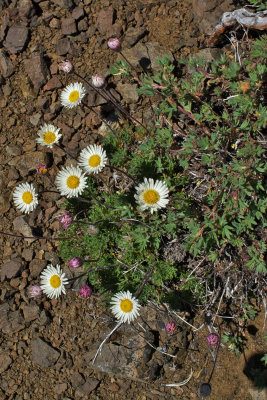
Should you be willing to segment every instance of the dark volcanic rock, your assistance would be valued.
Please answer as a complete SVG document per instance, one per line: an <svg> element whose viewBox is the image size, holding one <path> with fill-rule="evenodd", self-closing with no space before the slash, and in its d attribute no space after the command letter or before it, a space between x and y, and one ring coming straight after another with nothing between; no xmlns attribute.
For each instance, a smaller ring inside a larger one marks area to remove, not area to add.
<svg viewBox="0 0 267 400"><path fill-rule="evenodd" d="M29 35L29 29L25 26L21 25L17 24L19 25L12 25L8 31L4 45L11 53L15 54L21 52L24 48L28 39Z"/></svg>
<svg viewBox="0 0 267 400"><path fill-rule="evenodd" d="M4 78L6 78L12 75L14 71L14 67L12 62L8 56L8 55L4 50L0 49L0 71Z"/></svg>
<svg viewBox="0 0 267 400"><path fill-rule="evenodd" d="M41 54L37 54L39 55L35 55L30 59L24 61L25 69L25 70L31 81L32 82L35 89L39 89L46 83L48 79L50 74L44 58Z"/></svg>
<svg viewBox="0 0 267 400"><path fill-rule="evenodd" d="M60 354L57 350L53 348L41 339L39 337L38 339L32 340L31 344L32 354L32 361L38 364L39 366L44 367L49 367L55 364L59 358Z"/></svg>
<svg viewBox="0 0 267 400"><path fill-rule="evenodd" d="M1 268L1 279L2 283L5 279L10 279L17 276L21 270L22 266L21 260L19 259L15 259L3 264Z"/></svg>

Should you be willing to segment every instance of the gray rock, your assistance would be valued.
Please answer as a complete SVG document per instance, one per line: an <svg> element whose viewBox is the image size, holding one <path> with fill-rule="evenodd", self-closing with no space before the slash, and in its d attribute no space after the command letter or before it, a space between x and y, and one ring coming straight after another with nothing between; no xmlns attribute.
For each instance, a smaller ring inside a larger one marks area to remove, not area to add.
<svg viewBox="0 0 267 400"><path fill-rule="evenodd" d="M63 35L71 35L77 33L77 31L76 22L74 18L66 18L62 20L62 22L61 31Z"/></svg>
<svg viewBox="0 0 267 400"><path fill-rule="evenodd" d="M35 126L39 125L40 121L40 120L42 116L40 113L36 113L32 115L31 115L30 119L30 123L34 126Z"/></svg>
<svg viewBox="0 0 267 400"><path fill-rule="evenodd" d="M135 46L129 49L123 49L123 53L127 58L129 61L135 68L140 66L147 67L150 63L147 48L144 44L138 42Z"/></svg>
<svg viewBox="0 0 267 400"><path fill-rule="evenodd" d="M4 280L13 278L17 276L19 276L18 275L22 268L22 264L20 259L14 259L16 260L12 260L3 264L2 263L1 272L1 281L3 282Z"/></svg>
<svg viewBox="0 0 267 400"><path fill-rule="evenodd" d="M56 51L57 55L65 55L68 53L74 56L76 56L79 54L79 50L76 44L71 41L71 40L67 38L63 38L56 43Z"/></svg>
<svg viewBox="0 0 267 400"><path fill-rule="evenodd" d="M5 193L1 194L0 195L0 213L4 214L5 213L10 209L10 205L11 205L9 198L9 195Z"/></svg>
<svg viewBox="0 0 267 400"><path fill-rule="evenodd" d="M77 387L76 391L75 392L75 397L81 397L89 395L98 385L100 381L94 378L89 377L83 385Z"/></svg>
<svg viewBox="0 0 267 400"><path fill-rule="evenodd" d="M60 7L60 8L69 9L73 7L73 1L71 0L53 0L51 1Z"/></svg>
<svg viewBox="0 0 267 400"><path fill-rule="evenodd" d="M72 18L76 20L78 20L84 16L84 11L83 7L78 7L80 6L76 7L75 7L72 12Z"/></svg>
<svg viewBox="0 0 267 400"><path fill-rule="evenodd" d="M8 352L4 351L0 351L0 374L6 370L12 362L12 361L11 357L10 357Z"/></svg>
<svg viewBox="0 0 267 400"><path fill-rule="evenodd" d="M28 39L29 33L29 29L25 26L21 25L17 24L19 25L14 25L10 27L7 34L6 39L4 42L4 45L9 51L10 52L14 54L21 52L25 47Z"/></svg>
<svg viewBox="0 0 267 400"><path fill-rule="evenodd" d="M32 235L32 230L28 223L26 221L26 217L21 216L17 216L13 221L13 227L15 232L18 233L19 233L26 237L31 237ZM35 241L36 239L32 238L34 239L25 239L26 243L30 244L31 243Z"/></svg>
<svg viewBox="0 0 267 400"><path fill-rule="evenodd" d="M146 31L145 27L141 26L139 27L131 27L127 29L124 39L123 44L129 47L131 47L136 44L139 40L145 36L146 32Z"/></svg>
<svg viewBox="0 0 267 400"><path fill-rule="evenodd" d="M170 57L171 62L175 61L174 60L174 58L171 52L166 50L163 46L162 48L159 43L155 42L156 43L148 42L146 45L148 51L148 55L151 63L151 68L156 71L159 70L160 70L161 67L159 65L157 61L158 57L164 56L167 55Z"/></svg>
<svg viewBox="0 0 267 400"><path fill-rule="evenodd" d="M23 310L23 311L25 322L29 322L34 320L38 318L39 316L39 307L36 305L26 305Z"/></svg>
<svg viewBox="0 0 267 400"><path fill-rule="evenodd" d="M50 73L45 61L44 57L40 54L36 54L38 55L35 55L30 59L24 61L25 69L25 71L30 79L35 89L39 89L46 83L50 76Z"/></svg>
<svg viewBox="0 0 267 400"><path fill-rule="evenodd" d="M124 326L119 329L123 329L123 334L118 336L115 332L112 338L117 343L105 343L102 348L101 352L96 359L94 363L90 362L93 359L95 352L91 352L84 355L85 364L90 363L92 368L100 371L115 374L115 375L133 378L138 377L142 372L143 368L147 368L146 363L152 358L153 350L147 343L147 341L153 344L154 340L154 335L149 331L140 336L128 326Z"/></svg>
<svg viewBox="0 0 267 400"><path fill-rule="evenodd" d="M192 0L192 9L194 17L194 22L197 23L199 29L201 33L208 35L212 34L216 25L220 22L220 18L225 11L231 11L233 8L233 2L230 0L216 0L218 1L210 0Z"/></svg>
<svg viewBox="0 0 267 400"><path fill-rule="evenodd" d="M138 101L139 97L138 93L137 92L137 85L135 84L130 84L126 83L124 84L120 82L118 82L117 87L118 90L122 96L123 100L127 103L134 103Z"/></svg>
<svg viewBox="0 0 267 400"><path fill-rule="evenodd" d="M8 162L8 165L12 166L16 166L17 169L27 169L28 171L32 171L36 169L36 165L39 163L49 164L50 160L48 153L47 153L43 151L35 151L33 152L29 152L13 158Z"/></svg>
<svg viewBox="0 0 267 400"><path fill-rule="evenodd" d="M100 10L98 14L96 25L101 35L104 35L109 34L113 24L114 12L114 11L113 7L109 6L111 7L107 7Z"/></svg>
<svg viewBox="0 0 267 400"><path fill-rule="evenodd" d="M19 310L11 312L8 312L8 310L6 310L6 314L2 316L3 318L0 317L0 328L4 334L6 334L10 335L24 329L25 326L23 318ZM1 310L0 313L1 315Z"/></svg>
<svg viewBox="0 0 267 400"><path fill-rule="evenodd" d="M81 374L80 375L77 371L75 372L71 375L71 383L74 389L80 386L84 386L82 385L86 382L85 381Z"/></svg>
<svg viewBox="0 0 267 400"><path fill-rule="evenodd" d="M8 145L7 145L5 149L6 153L11 156L16 156L21 155L22 151L21 145L12 144L12 143Z"/></svg>
<svg viewBox="0 0 267 400"><path fill-rule="evenodd" d="M49 367L55 364L57 361L60 355L60 353L55 349L42 340L42 339L38 338L31 341L31 345L32 355L31 354L32 361L42 367Z"/></svg>
<svg viewBox="0 0 267 400"><path fill-rule="evenodd" d="M12 75L14 71L14 67L12 62L8 56L7 52L2 49L0 49L0 71L4 78L6 78Z"/></svg>

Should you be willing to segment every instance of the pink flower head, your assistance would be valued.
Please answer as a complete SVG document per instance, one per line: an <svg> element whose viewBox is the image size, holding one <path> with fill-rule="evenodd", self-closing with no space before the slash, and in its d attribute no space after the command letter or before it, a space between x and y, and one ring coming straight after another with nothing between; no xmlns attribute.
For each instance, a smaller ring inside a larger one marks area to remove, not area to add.
<svg viewBox="0 0 267 400"><path fill-rule="evenodd" d="M88 285L84 284L78 293L79 293L80 296L86 299L88 299L92 294L92 290Z"/></svg>
<svg viewBox="0 0 267 400"><path fill-rule="evenodd" d="M68 228L72 223L73 220L71 216L68 212L64 211L64 215L61 217L60 221L64 228Z"/></svg>
<svg viewBox="0 0 267 400"><path fill-rule="evenodd" d="M210 333L206 338L208 342L209 345L211 346L215 346L219 343L220 339L218 335L214 333Z"/></svg>
<svg viewBox="0 0 267 400"><path fill-rule="evenodd" d="M82 264L82 263L81 259L77 257L73 257L69 262L69 266L73 268L79 268Z"/></svg>
<svg viewBox="0 0 267 400"><path fill-rule="evenodd" d="M111 50L116 51L120 51L121 47L121 43L120 43L119 39L115 38L110 38L108 41L108 46Z"/></svg>
<svg viewBox="0 0 267 400"><path fill-rule="evenodd" d="M68 60L64 60L66 61L62 62L61 66L61 70L66 73L68 73L72 72L73 68L73 64Z"/></svg>
<svg viewBox="0 0 267 400"><path fill-rule="evenodd" d="M166 324L165 328L166 332L171 333L169 334L173 335L176 329L176 324L174 322L170 322Z"/></svg>
<svg viewBox="0 0 267 400"><path fill-rule="evenodd" d="M45 175L47 172L47 166L45 164L41 163L37 163L36 166L36 170L38 174L40 174Z"/></svg>
<svg viewBox="0 0 267 400"><path fill-rule="evenodd" d="M43 293L42 289L41 289L40 285L36 284L37 285L33 285L29 290L29 293L30 297L40 297Z"/></svg>
<svg viewBox="0 0 267 400"><path fill-rule="evenodd" d="M92 83L94 87L99 88L103 88L105 84L105 78L100 75L96 74L97 75L92 76Z"/></svg>

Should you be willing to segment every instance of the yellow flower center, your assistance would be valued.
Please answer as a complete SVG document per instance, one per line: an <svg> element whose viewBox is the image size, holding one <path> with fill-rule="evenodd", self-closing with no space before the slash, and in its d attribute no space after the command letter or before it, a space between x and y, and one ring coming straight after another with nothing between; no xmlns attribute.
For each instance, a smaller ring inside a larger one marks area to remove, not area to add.
<svg viewBox="0 0 267 400"><path fill-rule="evenodd" d="M49 131L45 133L44 136L44 141L46 144L50 144L54 142L56 140L56 136L54 132Z"/></svg>
<svg viewBox="0 0 267 400"><path fill-rule="evenodd" d="M160 197L158 192L156 190L150 189L143 194L143 199L145 203L150 204L154 204L158 202Z"/></svg>
<svg viewBox="0 0 267 400"><path fill-rule="evenodd" d="M123 312L127 313L132 311L133 307L133 303L128 299L125 299L120 302L120 307Z"/></svg>
<svg viewBox="0 0 267 400"><path fill-rule="evenodd" d="M23 193L22 198L23 202L27 204L30 204L33 200L33 196L31 192L27 191Z"/></svg>
<svg viewBox="0 0 267 400"><path fill-rule="evenodd" d="M61 284L61 280L59 276L58 275L55 275L51 276L50 280L50 284L54 289L58 288Z"/></svg>
<svg viewBox="0 0 267 400"><path fill-rule="evenodd" d="M76 91L72 91L69 95L69 101L73 103L77 101L79 98L79 91L75 90Z"/></svg>
<svg viewBox="0 0 267 400"><path fill-rule="evenodd" d="M75 189L79 186L80 182L80 179L76 176L69 176L67 179L67 186L71 189Z"/></svg>
<svg viewBox="0 0 267 400"><path fill-rule="evenodd" d="M93 155L89 158L88 162L89 166L94 168L99 166L101 159L99 155Z"/></svg>

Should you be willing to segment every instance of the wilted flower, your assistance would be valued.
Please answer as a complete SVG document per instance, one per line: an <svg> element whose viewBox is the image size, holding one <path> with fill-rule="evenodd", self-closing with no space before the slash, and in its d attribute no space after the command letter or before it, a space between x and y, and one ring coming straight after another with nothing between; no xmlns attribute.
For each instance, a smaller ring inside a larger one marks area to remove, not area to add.
<svg viewBox="0 0 267 400"><path fill-rule="evenodd" d="M176 324L174 322L170 322L166 324L165 328L166 332L171 333L169 334L173 335L176 329Z"/></svg>
<svg viewBox="0 0 267 400"><path fill-rule="evenodd" d="M42 289L41 289L40 285L36 284L37 285L33 285L29 290L29 293L30 297L40 297L43 293Z"/></svg>
<svg viewBox="0 0 267 400"><path fill-rule="evenodd" d="M92 83L94 87L99 88L103 88L105 85L105 78L100 75L96 74L97 75L92 76Z"/></svg>
<svg viewBox="0 0 267 400"><path fill-rule="evenodd" d="M82 264L82 263L81 259L77 257L73 257L69 262L69 266L73 268L79 268Z"/></svg>
<svg viewBox="0 0 267 400"><path fill-rule="evenodd" d="M88 233L92 236L97 236L99 233L99 229L96 225L90 224L92 225L89 225L88 229Z"/></svg>
<svg viewBox="0 0 267 400"><path fill-rule="evenodd" d="M38 163L36 166L37 173L40 174L45 175L47 172L47 167L46 165L42 163Z"/></svg>
<svg viewBox="0 0 267 400"><path fill-rule="evenodd" d="M119 39L115 38L110 38L108 41L108 46L111 50L118 51L119 51L121 47L121 43L120 43Z"/></svg>
<svg viewBox="0 0 267 400"><path fill-rule="evenodd" d="M72 223L73 219L69 213L65 211L64 210L64 215L61 217L60 221L64 228L68 228Z"/></svg>
<svg viewBox="0 0 267 400"><path fill-rule="evenodd" d="M72 72L73 68L73 64L68 60L64 60L66 61L62 62L61 66L61 70L66 73L68 73Z"/></svg>
<svg viewBox="0 0 267 400"><path fill-rule="evenodd" d="M78 293L80 296L86 299L88 299L92 294L92 290L88 285L84 284Z"/></svg>
<svg viewBox="0 0 267 400"><path fill-rule="evenodd" d="M210 333L206 338L208 342L209 345L211 346L215 346L219 343L220 339L218 335L214 333Z"/></svg>

